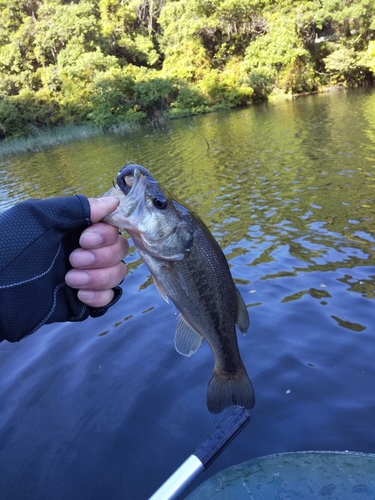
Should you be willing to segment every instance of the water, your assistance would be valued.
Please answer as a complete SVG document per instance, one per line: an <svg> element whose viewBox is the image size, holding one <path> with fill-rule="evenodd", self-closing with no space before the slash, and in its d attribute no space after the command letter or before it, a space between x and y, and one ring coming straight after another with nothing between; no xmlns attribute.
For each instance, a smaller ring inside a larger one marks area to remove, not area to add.
<svg viewBox="0 0 375 500"><path fill-rule="evenodd" d="M118 169L129 159L144 165L178 197L188 202L200 214L222 246L252 319L247 336L238 335L241 353L255 389L257 401L248 426L194 485L227 466L267 454L308 450L344 450L374 452L375 381L375 301L375 94L374 90L312 96L296 100L169 122L159 130L143 129L128 136L103 136L1 161L1 211L26 198L82 193L97 196L109 189ZM179 466L221 418L208 413L205 403L207 385L214 361L206 343L189 359L178 355L172 346L177 312L160 297L133 247L127 259L130 272L123 285L123 298L105 316L82 323L47 326L17 344L0 343L1 376L0 445L0 498L16 500L50 498L54 500L145 499Z"/></svg>

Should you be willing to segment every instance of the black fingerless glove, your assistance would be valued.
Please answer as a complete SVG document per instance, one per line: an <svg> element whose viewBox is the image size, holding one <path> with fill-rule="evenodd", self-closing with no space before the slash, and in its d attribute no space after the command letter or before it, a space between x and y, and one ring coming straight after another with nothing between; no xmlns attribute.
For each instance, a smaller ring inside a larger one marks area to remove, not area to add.
<svg viewBox="0 0 375 500"><path fill-rule="evenodd" d="M92 308L82 303L77 296L77 291L69 287L65 282L65 275L70 268L69 256L73 250L79 247L79 239L83 230L90 225L90 207L87 198L81 195L69 197L38 200L27 200L0 214L0 340L17 341L23 337L34 332L44 324L67 321L82 321L90 315L94 317L100 316L121 297L121 287L114 288L115 296L111 303L105 307Z"/></svg>

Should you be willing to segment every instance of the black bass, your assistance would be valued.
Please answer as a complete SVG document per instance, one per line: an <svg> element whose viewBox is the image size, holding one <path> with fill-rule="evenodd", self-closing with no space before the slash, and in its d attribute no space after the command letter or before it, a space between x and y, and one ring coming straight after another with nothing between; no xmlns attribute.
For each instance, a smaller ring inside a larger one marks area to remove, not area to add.
<svg viewBox="0 0 375 500"><path fill-rule="evenodd" d="M125 229L132 238L134 244L150 271L158 291L166 301L171 300L180 312L175 337L175 348L181 355L190 356L198 349L204 337L214 354L215 364L208 387L207 404L210 413L219 413L232 404L251 409L255 402L252 385L240 356L236 334L236 324L242 333L246 333L249 326L249 318L247 309L230 273L227 261L220 247L203 222L191 211L168 194L145 168L134 163L122 168L117 177L117 186L106 194L119 196L121 200L119 207L103 221Z"/></svg>

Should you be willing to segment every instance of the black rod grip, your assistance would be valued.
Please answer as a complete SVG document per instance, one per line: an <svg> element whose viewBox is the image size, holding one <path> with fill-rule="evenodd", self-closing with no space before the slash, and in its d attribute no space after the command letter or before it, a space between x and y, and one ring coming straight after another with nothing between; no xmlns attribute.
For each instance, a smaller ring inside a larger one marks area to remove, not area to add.
<svg viewBox="0 0 375 500"><path fill-rule="evenodd" d="M204 442L199 445L193 453L202 463L206 470L211 464L221 453L247 424L250 420L250 411L241 407L236 407L234 411L229 416Z"/></svg>

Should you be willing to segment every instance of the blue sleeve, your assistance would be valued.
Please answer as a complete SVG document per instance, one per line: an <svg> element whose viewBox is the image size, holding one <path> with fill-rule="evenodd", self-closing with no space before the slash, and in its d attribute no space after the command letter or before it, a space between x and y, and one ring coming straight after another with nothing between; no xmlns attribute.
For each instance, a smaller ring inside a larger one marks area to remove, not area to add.
<svg viewBox="0 0 375 500"><path fill-rule="evenodd" d="M65 282L65 275L71 267L69 260L70 253L79 246L79 239L83 230L91 224L89 202L85 196L78 195L70 197L45 199L41 200L27 200L13 207L0 215L0 341L5 339L14 342L34 332L44 324L67 321L82 321L90 315L94 317L104 314L110 306L118 300L121 295L121 288L116 286L114 300L106 307L92 308L82 303L77 296L77 291L69 287Z"/></svg>

